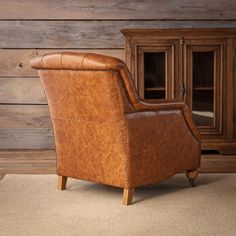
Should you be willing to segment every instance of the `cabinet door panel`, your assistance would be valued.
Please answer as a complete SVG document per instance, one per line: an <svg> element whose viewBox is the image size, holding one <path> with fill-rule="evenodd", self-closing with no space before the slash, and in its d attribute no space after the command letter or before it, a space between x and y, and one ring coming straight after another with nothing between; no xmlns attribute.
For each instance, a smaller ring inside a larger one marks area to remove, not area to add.
<svg viewBox="0 0 236 236"><path fill-rule="evenodd" d="M225 41L219 40L213 40L201 43L201 39L196 43L186 41L185 44L185 77L186 91L185 100L192 112L192 117L201 134L207 136L223 136L223 110L222 103L223 105L222 94L223 89L222 87L224 64L223 58L225 51Z"/></svg>
<svg viewBox="0 0 236 236"><path fill-rule="evenodd" d="M178 54L178 50L176 50L176 46L174 42L167 44L144 45L137 45L137 64L136 71L137 69L136 82L136 86L138 90L139 96L143 99L174 99L174 89L175 85L174 82L177 81L176 74L178 73L174 72L177 70L175 63L175 58Z"/></svg>
<svg viewBox="0 0 236 236"><path fill-rule="evenodd" d="M165 99L167 94L166 92L167 80L166 82L167 77L166 64L166 56L167 56L165 51L161 52L145 52L143 53L144 67L144 82L143 87L144 87L142 96L146 99Z"/></svg>
<svg viewBox="0 0 236 236"><path fill-rule="evenodd" d="M214 103L215 96L214 91L214 87L215 83L214 79L215 75L214 66L214 59L215 55L214 51L196 51L192 53L192 116L195 123L198 126L214 127L215 120Z"/></svg>

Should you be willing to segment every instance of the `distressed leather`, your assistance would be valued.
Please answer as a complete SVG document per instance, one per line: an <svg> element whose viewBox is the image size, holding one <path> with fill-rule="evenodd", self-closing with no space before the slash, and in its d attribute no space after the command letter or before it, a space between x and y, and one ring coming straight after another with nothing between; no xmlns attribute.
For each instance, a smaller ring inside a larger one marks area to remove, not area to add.
<svg viewBox="0 0 236 236"><path fill-rule="evenodd" d="M82 179L124 188L130 188L159 182L181 171L197 169L200 165L200 144L198 132L192 121L186 106L182 101L167 101L159 103L147 103L139 99L129 72L125 64L118 59L101 55L63 52L50 54L31 60L31 66L38 70L47 98L54 130L57 158L57 171L58 175Z"/></svg>

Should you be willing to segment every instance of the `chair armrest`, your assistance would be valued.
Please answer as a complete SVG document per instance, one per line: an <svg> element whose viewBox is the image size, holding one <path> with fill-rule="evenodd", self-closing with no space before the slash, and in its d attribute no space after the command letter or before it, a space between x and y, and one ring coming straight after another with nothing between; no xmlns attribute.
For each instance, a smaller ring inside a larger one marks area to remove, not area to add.
<svg viewBox="0 0 236 236"><path fill-rule="evenodd" d="M135 104L135 109L136 111L145 110L161 110L168 109L166 110L177 109L181 109L187 106L186 105L184 102L183 102L179 100L169 100L165 99L161 100L157 103L156 101L151 100L147 102L144 101L139 99L138 101L139 102Z"/></svg>
<svg viewBox="0 0 236 236"><path fill-rule="evenodd" d="M128 162L128 169L133 183L131 185L136 186L143 185L147 183L155 183L155 181L166 178L182 171L197 169L200 165L200 142L193 134L192 130L190 130L184 117L182 109L174 109L168 110L152 110L138 111L126 114L127 140L127 144L130 158Z"/></svg>
<svg viewBox="0 0 236 236"><path fill-rule="evenodd" d="M189 111L187 106L184 102L177 100L163 100L159 103L150 102L150 103L144 102L146 101L139 100L139 102L135 104L135 112L154 111L160 111L165 110L169 112L177 110L181 110L184 118L189 129L194 137L200 142L200 135L198 130L197 129L195 124L193 123L192 118Z"/></svg>

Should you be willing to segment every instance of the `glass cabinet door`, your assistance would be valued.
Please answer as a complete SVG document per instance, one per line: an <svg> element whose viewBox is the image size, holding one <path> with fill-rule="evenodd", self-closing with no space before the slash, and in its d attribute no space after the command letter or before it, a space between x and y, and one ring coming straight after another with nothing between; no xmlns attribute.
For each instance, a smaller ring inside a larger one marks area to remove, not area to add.
<svg viewBox="0 0 236 236"><path fill-rule="evenodd" d="M223 52L224 44L221 42L213 42L217 45L203 45L208 43L206 42L201 42L201 45L197 45L196 41L194 45L186 43L186 57L185 64L186 72L185 77L186 91L185 100L187 104L192 112L192 116L194 123L198 126L200 133L205 134L213 134L218 135L222 133L222 84L223 56Z"/></svg>
<svg viewBox="0 0 236 236"><path fill-rule="evenodd" d="M137 47L137 53L138 57L137 64L137 77L136 86L138 90L139 96L143 99L174 99L174 73L175 69L174 62L174 58L177 54L174 50L174 44L165 45L141 45Z"/></svg>
<svg viewBox="0 0 236 236"><path fill-rule="evenodd" d="M166 97L166 72L167 74L166 67L166 53L164 52L144 52L144 56L143 54L144 60L144 99L165 99Z"/></svg>
<svg viewBox="0 0 236 236"><path fill-rule="evenodd" d="M213 127L215 118L214 105L214 101L215 97L214 90L215 83L214 78L215 74L214 67L215 69L214 60L214 51L196 51L192 53L192 114L193 120L197 126L208 126Z"/></svg>

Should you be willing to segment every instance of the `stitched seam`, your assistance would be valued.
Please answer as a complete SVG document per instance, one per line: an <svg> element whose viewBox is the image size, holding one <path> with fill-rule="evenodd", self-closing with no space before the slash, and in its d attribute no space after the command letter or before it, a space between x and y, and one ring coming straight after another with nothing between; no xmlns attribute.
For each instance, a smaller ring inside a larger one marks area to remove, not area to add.
<svg viewBox="0 0 236 236"><path fill-rule="evenodd" d="M131 105L134 110L134 104L132 102L128 93L128 91L126 87L123 78L121 81L122 88L123 88L127 98ZM117 74L115 73L119 74L120 77L122 77L120 71L118 70L114 70L114 74Z"/></svg>
<svg viewBox="0 0 236 236"><path fill-rule="evenodd" d="M128 132L127 128L126 119L124 111L124 108L121 95L119 90L120 90L117 79L118 79L116 73L114 72L117 72L113 70L112 73L113 78L115 82L115 84L118 94L118 99L120 111L123 117L122 122L123 127L122 131L125 131L123 132L122 133L123 139L122 141L124 142L124 146L125 154L124 152L125 167L125 171L124 175L127 182L128 184Z"/></svg>
<svg viewBox="0 0 236 236"><path fill-rule="evenodd" d="M63 65L62 61L63 55L67 52L62 52L64 53L61 53L60 61L60 65L61 69L63 69Z"/></svg>
<svg viewBox="0 0 236 236"><path fill-rule="evenodd" d="M81 65L82 69L83 69L84 60L87 55L86 53L83 57Z"/></svg>
<svg viewBox="0 0 236 236"><path fill-rule="evenodd" d="M112 72L118 72L119 74L119 70L117 69L112 68L108 69L98 69L100 68L96 69L88 69L80 68L82 69L74 68L76 69L70 68L39 68L37 69L44 70L61 70L65 71L63 70L79 71L99 71L97 72L102 71L106 72L110 72L114 73Z"/></svg>
<svg viewBox="0 0 236 236"><path fill-rule="evenodd" d="M101 121L97 122L99 121L94 121L79 119L72 118L68 118L52 117L51 115L51 118L55 119L53 120L57 120L72 121L77 121L83 123L91 123L91 124L95 123L100 124L98 123L103 124L113 124L121 121L123 118L115 120L116 121Z"/></svg>
<svg viewBox="0 0 236 236"><path fill-rule="evenodd" d="M170 111L180 111L181 109L166 108L160 108L158 109L142 109L136 110L129 112L126 113L126 115L139 113L148 112L155 112Z"/></svg>
<svg viewBox="0 0 236 236"><path fill-rule="evenodd" d="M42 56L40 62L42 68L43 65L43 60L46 55L47 57L47 54Z"/></svg>
<svg viewBox="0 0 236 236"><path fill-rule="evenodd" d="M48 102L48 106L50 113L49 111L50 115L50 123L53 129L52 130L53 132L54 146L56 161L56 171L57 171L58 155L56 145L55 129L52 115L51 110L50 112L49 102ZM43 86L43 88L45 92L47 101L48 101L48 97L46 91L45 86L44 88L44 84L41 78L41 75L40 77L41 83Z"/></svg>

